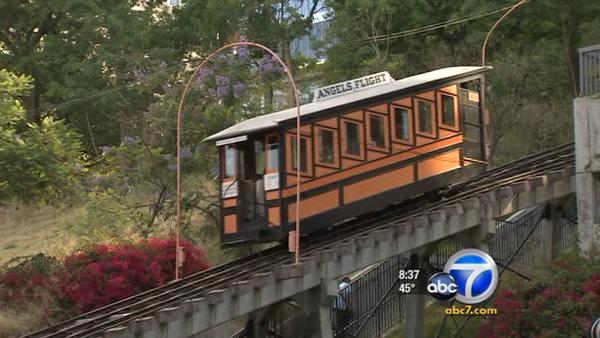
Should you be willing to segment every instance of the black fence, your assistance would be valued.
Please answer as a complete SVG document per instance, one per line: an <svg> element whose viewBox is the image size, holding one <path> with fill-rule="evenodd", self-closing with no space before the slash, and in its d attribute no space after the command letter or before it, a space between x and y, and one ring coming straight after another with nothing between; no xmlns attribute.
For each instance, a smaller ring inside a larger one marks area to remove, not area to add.
<svg viewBox="0 0 600 338"><path fill-rule="evenodd" d="M579 49L579 58L580 90L580 95L585 96L600 94L600 44Z"/></svg>
<svg viewBox="0 0 600 338"><path fill-rule="evenodd" d="M335 300L331 306L332 327L334 337L348 337L365 338L380 337L393 326L405 318L406 312L406 299L398 290L398 272L400 268L408 266L409 255L405 253L386 260L339 292L339 296L344 300L344 310L339 310L339 300ZM542 243L542 229L539 225L543 216L543 208L534 208L515 221L498 221L495 235L490 240L488 244L490 253L500 268L505 268L508 272L525 279L530 279L530 273L538 265L537 257L541 257ZM428 276L443 269L446 262L452 255L464 247L455 238L441 241L429 260L429 266L424 272ZM576 244L576 222L573 216L566 213L561 220L560 248L565 249Z"/></svg>
<svg viewBox="0 0 600 338"><path fill-rule="evenodd" d="M330 312L334 337L342 338L367 338L380 337L392 327L404 319L406 315L406 297L398 291L398 273L401 267L409 267L410 255L404 252L381 263L339 291L339 296L331 303ZM543 208L539 207L530 210L522 215L514 222L503 220L497 221L495 234L488 243L490 253L500 268L521 278L530 279L530 273L538 265L537 257L541 257L542 243L542 229L539 225L543 216ZM301 309L292 303L284 303L275 308L269 317L267 338L310 337L310 332L306 332L306 317ZM443 269L448 259L455 253L463 248L462 244L454 239L442 240L429 258L429 265L423 272L428 276ZM574 246L577 242L576 227L576 210L572 202L563 209L560 232L560 250ZM243 329L231 338L242 338L249 337Z"/></svg>

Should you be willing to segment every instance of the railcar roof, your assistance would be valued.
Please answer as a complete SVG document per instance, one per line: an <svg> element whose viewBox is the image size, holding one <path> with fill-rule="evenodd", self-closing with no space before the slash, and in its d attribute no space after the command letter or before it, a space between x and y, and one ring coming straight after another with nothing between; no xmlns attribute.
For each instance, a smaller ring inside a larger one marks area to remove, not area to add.
<svg viewBox="0 0 600 338"><path fill-rule="evenodd" d="M416 75L348 94L316 102L305 104L300 106L300 113L302 117L314 114L345 105L378 96L401 91L407 91L414 87L423 86L429 83L440 81L458 79L490 70L492 67L484 66L458 66L444 68ZM253 133L264 130L275 128L283 122L297 118L296 117L297 108L293 107L288 109L252 118L238 123L222 131L208 137L203 141L214 141Z"/></svg>

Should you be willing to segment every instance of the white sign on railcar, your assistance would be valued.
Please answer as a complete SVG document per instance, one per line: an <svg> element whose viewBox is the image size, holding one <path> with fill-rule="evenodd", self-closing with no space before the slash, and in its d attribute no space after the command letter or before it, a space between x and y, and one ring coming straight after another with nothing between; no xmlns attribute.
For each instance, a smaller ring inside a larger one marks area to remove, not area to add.
<svg viewBox="0 0 600 338"><path fill-rule="evenodd" d="M267 191L279 189L279 174L277 173L272 173L268 174L265 174L263 178L264 180L264 187L265 191Z"/></svg>
<svg viewBox="0 0 600 338"><path fill-rule="evenodd" d="M359 78L350 80L319 88L314 91L313 102L315 102L347 94L361 90L392 82L395 81L388 72L382 72L369 75Z"/></svg>
<svg viewBox="0 0 600 338"><path fill-rule="evenodd" d="M230 144L246 141L248 139L247 135L244 135L236 137L220 140L216 142L216 146L220 146Z"/></svg>
<svg viewBox="0 0 600 338"><path fill-rule="evenodd" d="M230 198L238 196L238 184L237 180L232 182L226 182L222 183L221 194L223 199L224 198Z"/></svg>

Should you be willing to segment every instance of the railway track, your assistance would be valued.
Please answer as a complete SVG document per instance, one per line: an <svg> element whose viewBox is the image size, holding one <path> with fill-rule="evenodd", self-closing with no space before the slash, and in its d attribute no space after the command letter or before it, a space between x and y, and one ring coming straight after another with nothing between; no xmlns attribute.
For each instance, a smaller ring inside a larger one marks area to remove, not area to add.
<svg viewBox="0 0 600 338"><path fill-rule="evenodd" d="M294 258L287 252L287 246L280 245L212 268L152 290L141 293L44 329L22 336L22 338L97 337L109 328L121 326L135 319L149 316L161 309L171 307L189 299L199 298L212 290L223 289L235 281L248 279L254 274L272 270L275 266L292 263ZM574 144L570 143L514 161L482 174L467 182L455 185L441 195L441 199L434 201L422 196L409 199L389 208L369 213L335 226L332 231L314 233L302 239L302 256L306 257L344 241L365 235L373 231L404 222L413 217L448 206L462 200L491 190L574 165Z"/></svg>

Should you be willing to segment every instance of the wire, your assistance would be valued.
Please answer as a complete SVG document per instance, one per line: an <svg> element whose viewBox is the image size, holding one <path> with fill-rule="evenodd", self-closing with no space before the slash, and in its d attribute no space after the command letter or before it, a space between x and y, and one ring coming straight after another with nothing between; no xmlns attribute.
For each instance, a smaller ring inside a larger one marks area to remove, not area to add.
<svg viewBox="0 0 600 338"><path fill-rule="evenodd" d="M483 14L460 18L414 28L408 30L392 33L364 38L352 40L341 41L341 43L350 43L358 44L389 40L404 37L411 36L440 29L445 29L450 26L486 17L510 8L514 5L510 5ZM188 64L202 60L204 58L195 58L153 73L146 76L146 80L138 81L131 83L108 89L57 104L50 107L41 107L30 110L34 112L49 111L63 108L67 106L88 101L89 100L122 90L130 89L141 85L150 80L148 79L161 73L170 73L184 67ZM256 39L264 39L270 37L262 37Z"/></svg>

